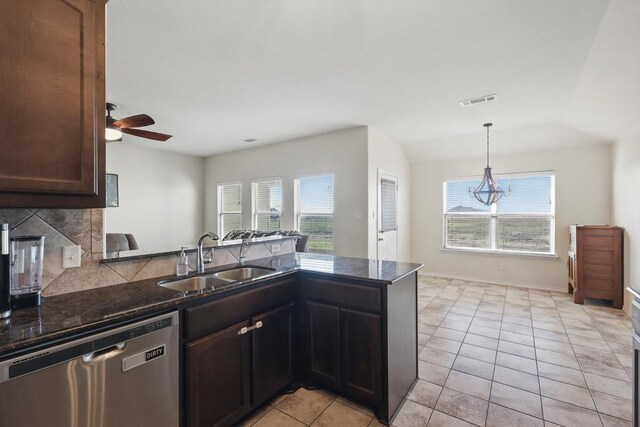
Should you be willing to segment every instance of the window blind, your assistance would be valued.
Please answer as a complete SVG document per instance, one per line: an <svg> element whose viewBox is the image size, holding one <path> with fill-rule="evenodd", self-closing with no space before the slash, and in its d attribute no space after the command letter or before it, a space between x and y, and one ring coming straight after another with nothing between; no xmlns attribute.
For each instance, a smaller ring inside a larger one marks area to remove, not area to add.
<svg viewBox="0 0 640 427"><path fill-rule="evenodd" d="M444 247L486 251L550 254L554 253L555 222L554 191L555 178L552 172L544 174L525 174L497 177L498 185L504 189L511 187L511 193L491 206L486 206L469 196L469 188L475 188L480 184L480 180L464 180L444 182Z"/></svg>
<svg viewBox="0 0 640 427"><path fill-rule="evenodd" d="M237 229L242 229L242 183L234 183L232 184L224 184L218 186L218 228L220 236L222 237L232 230Z"/></svg>
<svg viewBox="0 0 640 427"><path fill-rule="evenodd" d="M309 252L332 253L334 248L333 242L334 185L333 175L319 175L299 178L294 181L296 228L302 234L309 236L308 248Z"/></svg>
<svg viewBox="0 0 640 427"><path fill-rule="evenodd" d="M396 188L396 184L394 181L382 178L381 182L381 230L385 232L393 231L397 230L397 206L396 199L397 195Z"/></svg>
<svg viewBox="0 0 640 427"><path fill-rule="evenodd" d="M253 224L253 229L264 231L275 231L280 230L281 226L282 194L282 183L280 179L271 179L267 180L254 181L252 184Z"/></svg>

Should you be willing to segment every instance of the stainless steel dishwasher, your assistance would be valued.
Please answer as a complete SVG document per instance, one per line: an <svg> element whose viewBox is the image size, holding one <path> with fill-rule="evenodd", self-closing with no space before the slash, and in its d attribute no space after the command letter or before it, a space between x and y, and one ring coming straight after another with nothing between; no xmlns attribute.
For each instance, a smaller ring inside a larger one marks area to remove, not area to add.
<svg viewBox="0 0 640 427"><path fill-rule="evenodd" d="M178 313L174 312L134 323L8 360L0 362L0 427L6 427L152 427L177 427L179 423L178 382Z"/></svg>

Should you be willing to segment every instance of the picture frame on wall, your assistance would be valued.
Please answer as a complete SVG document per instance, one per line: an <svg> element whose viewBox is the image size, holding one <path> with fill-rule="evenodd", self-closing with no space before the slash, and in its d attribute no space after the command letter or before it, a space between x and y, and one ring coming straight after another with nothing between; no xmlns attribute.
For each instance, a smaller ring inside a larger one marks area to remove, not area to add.
<svg viewBox="0 0 640 427"><path fill-rule="evenodd" d="M110 174L106 173L106 207L119 207L118 179L118 174Z"/></svg>

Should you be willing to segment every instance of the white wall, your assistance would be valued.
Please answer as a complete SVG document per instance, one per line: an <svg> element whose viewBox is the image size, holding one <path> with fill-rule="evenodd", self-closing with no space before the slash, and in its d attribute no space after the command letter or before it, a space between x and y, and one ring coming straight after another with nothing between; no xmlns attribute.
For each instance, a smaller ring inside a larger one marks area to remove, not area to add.
<svg viewBox="0 0 640 427"><path fill-rule="evenodd" d="M638 188L640 187L640 125L638 125L613 145L612 159L613 185L612 210L611 217L614 224L625 228L624 251L624 286L640 287L640 251L637 243L640 238L640 197ZM625 291L624 308L630 314L632 297L629 293Z"/></svg>
<svg viewBox="0 0 640 427"><path fill-rule="evenodd" d="M411 171L412 183L411 200L412 257L414 261L425 263L425 272L473 279L567 290L566 266L568 243L568 226L575 223L592 224L610 224L611 145L599 145L515 154L492 157L491 163L494 173L507 173L549 170L556 170L556 249L559 259L544 259L531 257L457 253L442 251L443 219L443 182L451 178L481 175L485 162L484 158L442 161L412 164ZM507 271L500 271L500 263L506 263Z"/></svg>
<svg viewBox="0 0 640 427"><path fill-rule="evenodd" d="M151 251L176 250L182 245L196 242L197 238L204 230L204 158L141 147L123 143L108 143L107 148L106 172L119 175L119 207L106 208L106 233L133 233L142 251Z"/></svg>
<svg viewBox="0 0 640 427"><path fill-rule="evenodd" d="M375 259L377 254L377 183L378 169L398 177L398 261L411 261L410 226L410 164L402 147L396 142L374 128L368 127L368 134L368 245L368 258Z"/></svg>
<svg viewBox="0 0 640 427"><path fill-rule="evenodd" d="M243 182L243 228L251 228L251 180L259 178L282 177L283 189L282 229L294 229L294 219L293 180L300 176L321 173L334 173L334 254L344 256L367 257L367 127L357 127L239 151L213 156L206 159L206 168L205 223L208 230L217 230L217 184L229 182Z"/></svg>

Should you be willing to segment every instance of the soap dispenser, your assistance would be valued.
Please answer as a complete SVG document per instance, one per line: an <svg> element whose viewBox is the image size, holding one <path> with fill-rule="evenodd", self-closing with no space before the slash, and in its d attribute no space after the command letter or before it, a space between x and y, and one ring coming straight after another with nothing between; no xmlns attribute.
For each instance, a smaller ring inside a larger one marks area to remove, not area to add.
<svg viewBox="0 0 640 427"><path fill-rule="evenodd" d="M185 247L181 247L181 251L176 267L176 275L179 276L183 276L188 274L189 270L188 262L188 258L186 254L185 253Z"/></svg>

